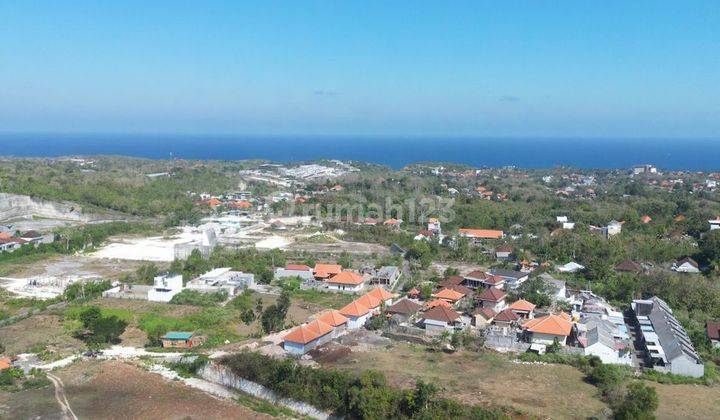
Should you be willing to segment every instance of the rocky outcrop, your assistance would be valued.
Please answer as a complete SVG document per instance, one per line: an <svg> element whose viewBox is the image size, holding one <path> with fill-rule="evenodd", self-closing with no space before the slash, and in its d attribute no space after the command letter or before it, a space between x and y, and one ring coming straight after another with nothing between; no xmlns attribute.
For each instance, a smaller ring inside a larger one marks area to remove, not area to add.
<svg viewBox="0 0 720 420"><path fill-rule="evenodd" d="M0 193L0 221L9 221L15 219L37 217L82 222L90 222L93 218L83 213L81 206L71 203L64 203L42 200L23 195Z"/></svg>

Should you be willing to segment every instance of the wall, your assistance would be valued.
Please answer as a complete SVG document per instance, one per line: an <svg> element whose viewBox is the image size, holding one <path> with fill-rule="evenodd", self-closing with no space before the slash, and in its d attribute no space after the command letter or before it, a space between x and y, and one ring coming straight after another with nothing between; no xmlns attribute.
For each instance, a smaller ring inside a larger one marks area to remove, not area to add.
<svg viewBox="0 0 720 420"><path fill-rule="evenodd" d="M311 405L301 402L279 397L276 393L261 385L244 379L235 374L228 368L222 365L212 362L210 362L198 370L198 375L205 380L221 385L244 392L251 395L288 408L298 413L315 418L323 420L330 418L329 414L322 411Z"/></svg>
<svg viewBox="0 0 720 420"><path fill-rule="evenodd" d="M46 218L85 222L90 221L90 217L82 213L82 208L78 205L70 203L61 203L32 198L28 196L3 193L0 193L0 220L8 220L33 216Z"/></svg>

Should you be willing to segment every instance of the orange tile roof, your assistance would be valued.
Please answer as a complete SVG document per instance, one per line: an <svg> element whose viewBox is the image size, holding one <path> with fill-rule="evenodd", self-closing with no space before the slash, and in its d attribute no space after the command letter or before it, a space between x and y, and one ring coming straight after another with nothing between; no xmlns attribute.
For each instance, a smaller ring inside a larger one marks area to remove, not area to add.
<svg viewBox="0 0 720 420"><path fill-rule="evenodd" d="M316 263L314 270L316 272L321 272L326 273L330 275L334 275L339 273L343 270L341 265L333 264L328 264Z"/></svg>
<svg viewBox="0 0 720 420"><path fill-rule="evenodd" d="M435 299L435 300L428 302L427 307L429 308L433 308L439 306L440 306L448 308L452 308L454 306L448 302L444 300L440 299Z"/></svg>
<svg viewBox="0 0 720 420"><path fill-rule="evenodd" d="M208 204L212 207L215 207L221 204L221 202L219 199L215 198L211 198L212 199L208 200Z"/></svg>
<svg viewBox="0 0 720 420"><path fill-rule="evenodd" d="M420 294L420 291L416 288L414 287L406 293L408 294L406 295L411 296L416 296Z"/></svg>
<svg viewBox="0 0 720 420"><path fill-rule="evenodd" d="M455 290L450 289L446 288L432 295L434 297L440 299L452 301L457 301L466 295Z"/></svg>
<svg viewBox="0 0 720 420"><path fill-rule="evenodd" d="M648 223L653 220L652 219L650 216L646 215L645 215L641 217L642 224L643 223Z"/></svg>
<svg viewBox="0 0 720 420"><path fill-rule="evenodd" d="M398 224L399 220L394 218L391 218L385 221L384 222L385 225L394 225Z"/></svg>
<svg viewBox="0 0 720 420"><path fill-rule="evenodd" d="M513 303L508 307L512 310L525 312L529 312L533 311L536 306L530 302L523 299L521 299Z"/></svg>
<svg viewBox="0 0 720 420"><path fill-rule="evenodd" d="M339 311L341 314L347 317L359 317L368 314L370 311L370 309L354 300L353 302L342 308Z"/></svg>
<svg viewBox="0 0 720 420"><path fill-rule="evenodd" d="M333 331L333 326L330 325L322 321L318 320L314 320L306 325L307 328L316 333L320 337Z"/></svg>
<svg viewBox="0 0 720 420"><path fill-rule="evenodd" d="M13 236L10 233L6 232L0 232L0 239L9 239Z"/></svg>
<svg viewBox="0 0 720 420"><path fill-rule="evenodd" d="M535 333L563 336L569 336L572 329L572 323L562 316L551 314L546 316L530 320L523 325L523 328Z"/></svg>
<svg viewBox="0 0 720 420"><path fill-rule="evenodd" d="M296 328L282 338L284 341L302 344L306 344L318 338L320 336L316 332L303 325Z"/></svg>
<svg viewBox="0 0 720 420"><path fill-rule="evenodd" d="M338 284L353 285L357 285L362 284L364 280L362 276L356 273L349 271L343 271L327 280L328 283Z"/></svg>
<svg viewBox="0 0 720 420"><path fill-rule="evenodd" d="M460 228L459 231L462 234L466 236L483 239L501 239L504 235L503 231L497 230L482 229L464 228Z"/></svg>
<svg viewBox="0 0 720 420"><path fill-rule="evenodd" d="M285 267L286 270L304 271L308 271L312 269L309 266L300 264L287 264Z"/></svg>
<svg viewBox="0 0 720 420"><path fill-rule="evenodd" d="M390 299L397 297L397 295L390 292L380 287L375 287L367 293L367 294L376 298L379 299L384 302Z"/></svg>
<svg viewBox="0 0 720 420"><path fill-rule="evenodd" d="M2 371L8 369L12 366L11 361L9 358L0 358L0 371Z"/></svg>
<svg viewBox="0 0 720 420"><path fill-rule="evenodd" d="M337 310L331 310L321 313L317 319L325 323L334 327L337 327L346 323L347 323L348 319L344 316Z"/></svg>
<svg viewBox="0 0 720 420"><path fill-rule="evenodd" d="M380 306L382 302L380 299L369 294L365 294L359 298L354 301L370 309L374 309Z"/></svg>

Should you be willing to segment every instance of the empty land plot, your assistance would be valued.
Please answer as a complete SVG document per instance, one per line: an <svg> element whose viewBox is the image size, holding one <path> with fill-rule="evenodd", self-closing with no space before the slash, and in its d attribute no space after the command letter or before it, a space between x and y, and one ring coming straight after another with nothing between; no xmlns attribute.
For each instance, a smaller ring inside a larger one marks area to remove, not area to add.
<svg viewBox="0 0 720 420"><path fill-rule="evenodd" d="M468 403L512 407L536 416L554 418L583 418L600 413L606 406L598 397L597 389L583 380L583 374L575 368L563 365L539 365L514 363L504 356L493 353L476 353L461 351L454 354L434 353L426 351L424 347L396 342L394 346L369 352L353 352L347 357L323 365L354 371L373 369L384 372L393 386L412 387L418 378L441 386L445 395Z"/></svg>
<svg viewBox="0 0 720 420"><path fill-rule="evenodd" d="M656 414L659 419L703 419L720 418L720 405L716 404L720 397L720 387L716 386L692 385L684 385L662 384L651 382L645 382L649 385L655 387L659 400L659 405Z"/></svg>
<svg viewBox="0 0 720 420"><path fill-rule="evenodd" d="M86 361L74 364L55 373L63 380L67 397L71 407L79 418L106 419L129 419L152 418L175 419L221 419L232 418L257 419L270 417L253 411L233 401L216 398L196 389L189 387L178 381L170 381L157 374L151 373L131 364L117 361Z"/></svg>
<svg viewBox="0 0 720 420"><path fill-rule="evenodd" d="M0 341L6 348L7 354L14 354L26 352L34 347L41 346L53 351L60 355L66 355L84 348L84 344L80 341L72 337L71 332L66 331L61 319L58 315L42 314L38 314L1 328L0 329Z"/></svg>

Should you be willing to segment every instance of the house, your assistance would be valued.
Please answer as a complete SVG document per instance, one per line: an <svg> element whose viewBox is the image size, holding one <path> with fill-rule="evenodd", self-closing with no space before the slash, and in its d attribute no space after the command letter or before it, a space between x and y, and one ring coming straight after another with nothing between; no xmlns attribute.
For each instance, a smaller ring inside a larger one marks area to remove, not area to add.
<svg viewBox="0 0 720 420"><path fill-rule="evenodd" d="M615 271L622 272L638 274L642 274L644 272L644 268L640 264L635 262L631 260L626 260L619 263L614 267Z"/></svg>
<svg viewBox="0 0 720 420"><path fill-rule="evenodd" d="M392 305L394 300L398 295L392 293L381 287L375 287L366 294L369 295L380 300L383 304L388 305Z"/></svg>
<svg viewBox="0 0 720 420"><path fill-rule="evenodd" d="M416 288L414 287L408 291L407 294L408 297L413 299L417 299L419 298L421 294L419 290Z"/></svg>
<svg viewBox="0 0 720 420"><path fill-rule="evenodd" d="M453 308L453 304L445 300L439 299L435 299L431 301L430 301L426 304L427 308L433 308L439 306L445 307L451 309Z"/></svg>
<svg viewBox="0 0 720 420"><path fill-rule="evenodd" d="M283 337L283 348L289 353L297 355L303 355L317 346L317 339L319 338L319 334L304 325L302 325L292 330L292 331Z"/></svg>
<svg viewBox="0 0 720 420"><path fill-rule="evenodd" d="M428 221L427 230L435 235L439 236L442 235L441 224L438 218L429 218Z"/></svg>
<svg viewBox="0 0 720 420"><path fill-rule="evenodd" d="M640 223L646 224L651 222L652 220L652 218L648 215L643 215L640 220L642 222Z"/></svg>
<svg viewBox="0 0 720 420"><path fill-rule="evenodd" d="M438 283L439 289L448 289L462 294L466 296L472 296L475 292L474 290L460 284L454 284L448 281L449 280L445 280Z"/></svg>
<svg viewBox="0 0 720 420"><path fill-rule="evenodd" d="M556 218L556 222L559 223L563 223L568 222L568 217L566 216L557 216Z"/></svg>
<svg viewBox="0 0 720 420"><path fill-rule="evenodd" d="M20 239L21 239L27 243L37 244L44 243L52 243L54 240L54 234L44 235L34 230L30 230L19 235Z"/></svg>
<svg viewBox="0 0 720 420"><path fill-rule="evenodd" d="M0 357L0 372L1 372L8 369L12 367L12 361L10 358L6 357Z"/></svg>
<svg viewBox="0 0 720 420"><path fill-rule="evenodd" d="M714 320L708 320L706 324L707 334L710 340L713 347L718 348L720 347L720 321Z"/></svg>
<svg viewBox="0 0 720 420"><path fill-rule="evenodd" d="M182 275L178 274L162 274L154 278L154 285L148 292L147 297L149 301L162 302L168 303L174 296L182 291L183 287L183 282Z"/></svg>
<svg viewBox="0 0 720 420"><path fill-rule="evenodd" d="M315 278L312 268L306 265L298 264L287 264L284 268L280 267L276 269L274 275L275 279L280 279L292 277L298 277L305 281L313 280Z"/></svg>
<svg viewBox="0 0 720 420"><path fill-rule="evenodd" d="M202 339L191 332L187 332L169 331L161 338L162 348L190 348L195 347L202 344Z"/></svg>
<svg viewBox="0 0 720 420"><path fill-rule="evenodd" d="M362 327L371 315L371 310L364 305L360 304L355 300L338 311L348 319L347 326L348 329L356 329Z"/></svg>
<svg viewBox="0 0 720 420"><path fill-rule="evenodd" d="M686 257L680 260L679 260L673 264L672 269L674 271L682 273L700 273L699 265L696 261L689 257Z"/></svg>
<svg viewBox="0 0 720 420"><path fill-rule="evenodd" d="M353 301L367 308L371 311L371 314L376 314L380 312L383 301L376 297L369 294L364 294L359 298Z"/></svg>
<svg viewBox="0 0 720 420"><path fill-rule="evenodd" d="M7 235L0 236L0 252L4 252L6 251L11 252L15 250L20 248L22 245L26 243L23 239L9 236L9 234Z"/></svg>
<svg viewBox="0 0 720 420"><path fill-rule="evenodd" d="M499 230L478 229L468 228L460 228L458 235L462 237L470 239L471 243L477 243L483 240L495 240L504 238L504 232Z"/></svg>
<svg viewBox="0 0 720 420"><path fill-rule="evenodd" d="M394 318L401 322L408 322L411 318L417 314L422 307L418 304L408 299L401 299L401 300L390 306L385 309L385 312L390 315Z"/></svg>
<svg viewBox="0 0 720 420"><path fill-rule="evenodd" d="M490 271L493 276L502 278L505 282L505 287L513 290L517 288L529 278L529 274L523 272L511 270L495 268Z"/></svg>
<svg viewBox="0 0 720 420"><path fill-rule="evenodd" d="M431 231L427 230L420 230L419 234L414 237L414 240L422 240L429 241L434 235Z"/></svg>
<svg viewBox="0 0 720 420"><path fill-rule="evenodd" d="M567 230L573 230L575 226L575 223L573 222L563 222L561 226L562 229Z"/></svg>
<svg viewBox="0 0 720 420"><path fill-rule="evenodd" d="M329 278L338 274L342 271L342 266L337 264L328 264L316 263L313 272L315 278L319 280L324 280Z"/></svg>
<svg viewBox="0 0 720 420"><path fill-rule="evenodd" d="M673 314L666 302L656 296L646 300L633 300L631 306L638 329L638 334L644 350L646 366L662 372L694 377L702 377L704 373L704 363L695 350L687 333Z"/></svg>
<svg viewBox="0 0 720 420"><path fill-rule="evenodd" d="M328 310L319 314L316 319L329 325L333 327L333 337L337 337L343 333L347 329L348 319L344 316L337 310Z"/></svg>
<svg viewBox="0 0 720 420"><path fill-rule="evenodd" d="M615 220L612 220L603 230L604 233L607 238L611 237L621 233L622 227L622 222L619 222Z"/></svg>
<svg viewBox="0 0 720 420"><path fill-rule="evenodd" d="M719 216L712 220L708 220L708 221L710 225L710 229L711 231L713 230L720 229L720 216Z"/></svg>
<svg viewBox="0 0 720 420"><path fill-rule="evenodd" d="M507 306L505 300L507 295L503 290L493 287L485 289L478 297L478 299L481 303L480 306L484 308L489 308L495 311L496 313L502 311Z"/></svg>
<svg viewBox="0 0 720 420"><path fill-rule="evenodd" d="M506 260L510 258L513 252L513 250L512 246L506 244L497 248L495 251L496 258L499 260Z"/></svg>
<svg viewBox="0 0 720 420"><path fill-rule="evenodd" d="M471 272L464 276L464 284L468 287L474 289L495 287L493 288L503 288L505 284L505 279L499 276L492 275L480 270L476 270Z"/></svg>
<svg viewBox="0 0 720 420"><path fill-rule="evenodd" d="M432 296L438 299L444 300L452 304L455 304L462 299L465 295L457 291L445 288L434 294Z"/></svg>
<svg viewBox="0 0 720 420"><path fill-rule="evenodd" d="M382 225L392 228L399 228L400 226L403 222L403 220L399 219L392 218L385 220Z"/></svg>
<svg viewBox="0 0 720 420"><path fill-rule="evenodd" d="M529 319L534 318L534 310L536 306L530 302L523 299L521 299L512 303L508 308L522 318Z"/></svg>
<svg viewBox="0 0 720 420"><path fill-rule="evenodd" d="M478 307L473 312L473 319L475 326L479 328L483 328L491 323L497 314L494 310L490 308Z"/></svg>
<svg viewBox="0 0 720 420"><path fill-rule="evenodd" d="M326 323L319 319L316 319L306 324L306 328L311 331L318 335L315 341L315 346L319 346L333 339L334 337L333 330L334 332L334 327Z"/></svg>
<svg viewBox="0 0 720 420"><path fill-rule="evenodd" d="M528 334L529 340L532 344L539 344L548 345L552 344L557 340L561 345L565 345L567 339L570 335L572 331L572 325L567 314L560 315L551 314L533 319L526 322L522 325L523 330Z"/></svg>
<svg viewBox="0 0 720 420"><path fill-rule="evenodd" d="M495 315L492 321L493 324L500 327L510 327L522 318L509 308L506 308Z"/></svg>
<svg viewBox="0 0 720 420"><path fill-rule="evenodd" d="M391 288L393 288L401 276L401 272L399 268L395 266L383 266L373 272L369 281L370 284L377 284L385 286Z"/></svg>
<svg viewBox="0 0 720 420"><path fill-rule="evenodd" d="M446 331L452 333L454 329L456 321L460 318L460 314L451 309L441 306L437 306L430 309L423 313L423 324L425 327L426 335L432 336L439 335Z"/></svg>
<svg viewBox="0 0 720 420"><path fill-rule="evenodd" d="M254 278L254 274L234 271L230 267L213 269L197 278L187 282L186 288L205 293L213 293L225 290L230 297L234 296L246 288L253 288L255 285Z"/></svg>
<svg viewBox="0 0 720 420"><path fill-rule="evenodd" d="M343 271L326 280L328 289L332 290L352 292L360 292L364 287L364 277L352 271Z"/></svg>
<svg viewBox="0 0 720 420"><path fill-rule="evenodd" d="M585 268L584 266L575 262L569 262L569 263L556 267L556 270L561 273L574 273L578 271L584 270Z"/></svg>
<svg viewBox="0 0 720 420"><path fill-rule="evenodd" d="M547 285L550 292L550 296L553 303L564 302L568 300L567 296L567 292L566 285L565 281L553 278L550 274L544 273L538 276Z"/></svg>
<svg viewBox="0 0 720 420"><path fill-rule="evenodd" d="M584 355L589 356L596 356L605 364L615 364L632 365L631 352L632 347L630 343L622 343L617 340L613 333L614 326L612 322L606 320L594 319L582 325L585 327L584 337L578 340L583 348Z"/></svg>

